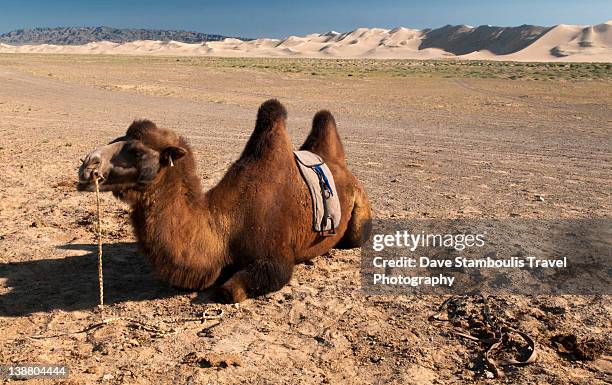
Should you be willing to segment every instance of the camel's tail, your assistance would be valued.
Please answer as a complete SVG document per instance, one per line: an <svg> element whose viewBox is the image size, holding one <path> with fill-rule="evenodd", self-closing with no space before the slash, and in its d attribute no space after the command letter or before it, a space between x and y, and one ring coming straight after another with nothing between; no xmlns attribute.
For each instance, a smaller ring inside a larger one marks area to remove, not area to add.
<svg viewBox="0 0 612 385"><path fill-rule="evenodd" d="M345 158L344 149L337 131L335 120L332 114L326 110L321 110L313 117L312 130L299 150L305 150L313 152L321 156L326 160L333 159L344 164Z"/></svg>

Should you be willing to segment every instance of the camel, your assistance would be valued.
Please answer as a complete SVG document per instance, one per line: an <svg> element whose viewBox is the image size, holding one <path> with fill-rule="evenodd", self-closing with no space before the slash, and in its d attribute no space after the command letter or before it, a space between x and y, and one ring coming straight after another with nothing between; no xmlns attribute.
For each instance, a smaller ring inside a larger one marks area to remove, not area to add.
<svg viewBox="0 0 612 385"><path fill-rule="evenodd" d="M146 120L134 121L124 135L88 154L79 169L78 191L94 191L94 178L99 178L99 191L110 191L119 199L128 203L131 209L131 221L138 242L160 278L178 288L199 291L210 290L213 300L224 303L235 303L281 289L290 279L295 265L309 260L334 248L355 248L361 245L370 228L371 208L364 187L347 168L343 146L338 135L334 118L329 111L323 110L315 115L310 133L300 149L320 155L333 173L343 215L334 236L322 236L312 230L312 204L308 189L298 169L286 129L287 111L279 101L272 99L263 103L258 110L255 128L238 160L232 164L219 183L206 193L202 189L193 153L185 138L168 129L158 128L153 122Z"/></svg>

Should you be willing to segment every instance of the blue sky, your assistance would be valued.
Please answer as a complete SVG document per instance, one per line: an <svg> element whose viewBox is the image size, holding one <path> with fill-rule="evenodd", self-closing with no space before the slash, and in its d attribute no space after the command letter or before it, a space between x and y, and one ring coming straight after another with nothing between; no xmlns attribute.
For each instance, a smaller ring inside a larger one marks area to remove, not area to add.
<svg viewBox="0 0 612 385"><path fill-rule="evenodd" d="M284 1L248 1L238 0L194 1L188 0L179 2L152 0L145 1L115 0L94 1L80 0L32 0L26 1L0 0L0 33L20 28L66 26L100 26L175 29L182 29L244 37L283 37L288 35L330 31L348 31L360 26L392 28L398 26L417 28L438 27L446 24L491 25L511 26L523 24L535 24L549 26L557 24L589 24L600 23L612 19L612 0L522 0L504 1L448 0L402 1L383 0L375 1L356 1L313 0L301 2Z"/></svg>

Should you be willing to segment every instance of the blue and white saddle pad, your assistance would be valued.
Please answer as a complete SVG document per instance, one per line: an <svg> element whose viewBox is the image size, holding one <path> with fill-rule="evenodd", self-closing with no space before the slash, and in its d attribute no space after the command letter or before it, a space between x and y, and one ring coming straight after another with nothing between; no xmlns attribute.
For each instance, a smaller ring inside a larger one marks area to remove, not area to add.
<svg viewBox="0 0 612 385"><path fill-rule="evenodd" d="M299 169L309 189L313 205L313 231L321 233L323 235L333 235L340 222L341 216L341 208L333 176L330 170L321 157L309 151L296 151L294 152Z"/></svg>

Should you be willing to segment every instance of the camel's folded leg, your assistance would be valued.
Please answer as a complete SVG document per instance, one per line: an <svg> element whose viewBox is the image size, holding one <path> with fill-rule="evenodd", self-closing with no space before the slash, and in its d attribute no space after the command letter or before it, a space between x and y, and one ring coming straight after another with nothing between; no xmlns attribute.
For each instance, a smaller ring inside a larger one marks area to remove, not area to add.
<svg viewBox="0 0 612 385"><path fill-rule="evenodd" d="M261 260L257 260L244 268L236 272L230 279L214 291L213 297L216 301L224 303L237 303L249 298L254 297L278 290L288 283L291 277L294 265L293 261Z"/></svg>

